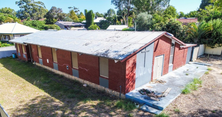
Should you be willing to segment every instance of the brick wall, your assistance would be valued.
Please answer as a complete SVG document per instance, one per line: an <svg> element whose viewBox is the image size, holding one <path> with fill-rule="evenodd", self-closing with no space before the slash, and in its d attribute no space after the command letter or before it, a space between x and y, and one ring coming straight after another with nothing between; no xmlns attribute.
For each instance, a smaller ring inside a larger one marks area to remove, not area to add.
<svg viewBox="0 0 222 117"><path fill-rule="evenodd" d="M31 52L33 60L33 61L39 63L38 50L36 45L31 45L32 54Z"/></svg>
<svg viewBox="0 0 222 117"><path fill-rule="evenodd" d="M57 49L56 53L57 53L58 68L58 70L68 74L72 75L72 65L71 56L71 52L63 50L61 50ZM68 70L67 68L68 65Z"/></svg>
<svg viewBox="0 0 222 117"><path fill-rule="evenodd" d="M18 56L18 47L16 45L16 50L18 58L25 61L28 61L28 59L27 56L28 58L26 51L27 53L27 49L25 45L24 49L25 53L23 53L23 49L22 48L22 44L16 44L19 46L20 52L20 56ZM23 54L25 55L25 59L23 55Z"/></svg>
<svg viewBox="0 0 222 117"><path fill-rule="evenodd" d="M135 84L136 70L136 57L138 56L134 55L133 57L129 58L126 62L125 69L126 67L126 73L125 88L126 86L125 91L125 92L124 94L129 92L135 89Z"/></svg>
<svg viewBox="0 0 222 117"><path fill-rule="evenodd" d="M125 62L120 62L120 61L116 63L115 62L114 60L109 59L109 79L108 77L109 83L109 89L119 92L120 92L120 85L121 87L121 92L124 93L125 93L125 68L126 70L125 64L126 66Z"/></svg>
<svg viewBox="0 0 222 117"><path fill-rule="evenodd" d="M155 57L157 56L164 55L163 70L162 75L164 75L168 73L169 65L170 54L171 46L171 39L168 38L164 36L161 37L157 40L154 42L154 48L153 59L152 74L152 78L151 78L153 81L153 72Z"/></svg>
<svg viewBox="0 0 222 117"><path fill-rule="evenodd" d="M99 84L99 58L95 56L85 55L87 54L81 54L83 55L78 55L78 59L79 73L79 77L83 79L91 82L97 84Z"/></svg>
<svg viewBox="0 0 222 117"><path fill-rule="evenodd" d="M53 68L53 64L52 53L52 49L48 47L41 46L42 57L43 65L47 66L51 68ZM48 58L48 63L47 61Z"/></svg>
<svg viewBox="0 0 222 117"><path fill-rule="evenodd" d="M176 43L175 46L174 58L173 63L173 70L174 70L186 64L187 50L189 49L185 48L181 49L179 44Z"/></svg>

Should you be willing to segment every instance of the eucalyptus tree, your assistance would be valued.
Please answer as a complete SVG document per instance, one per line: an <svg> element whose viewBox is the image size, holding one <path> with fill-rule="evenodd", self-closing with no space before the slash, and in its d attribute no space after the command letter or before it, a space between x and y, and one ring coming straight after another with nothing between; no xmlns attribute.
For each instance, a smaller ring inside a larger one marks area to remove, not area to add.
<svg viewBox="0 0 222 117"><path fill-rule="evenodd" d="M20 10L18 10L16 16L17 14L17 17L21 19L25 19L29 17L30 18L34 20L36 20L44 18L44 16L47 12L48 11L45 6L43 2L39 1L29 0L21 0L14 2L19 6Z"/></svg>

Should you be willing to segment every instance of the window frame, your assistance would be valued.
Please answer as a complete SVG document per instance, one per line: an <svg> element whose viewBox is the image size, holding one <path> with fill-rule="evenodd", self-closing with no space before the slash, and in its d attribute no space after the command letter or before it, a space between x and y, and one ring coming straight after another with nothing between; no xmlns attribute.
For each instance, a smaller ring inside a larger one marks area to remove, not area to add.
<svg viewBox="0 0 222 117"><path fill-rule="evenodd" d="M104 58L100 57L99 60L99 67L100 71L98 72L100 72L100 76L105 78L109 78L109 59L108 58ZM104 64L105 63L107 64Z"/></svg>

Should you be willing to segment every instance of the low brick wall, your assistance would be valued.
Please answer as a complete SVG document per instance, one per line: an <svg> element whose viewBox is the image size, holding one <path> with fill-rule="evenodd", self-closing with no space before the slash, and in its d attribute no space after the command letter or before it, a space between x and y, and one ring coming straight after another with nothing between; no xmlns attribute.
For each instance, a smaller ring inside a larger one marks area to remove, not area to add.
<svg viewBox="0 0 222 117"><path fill-rule="evenodd" d="M42 67L51 71L55 73L63 76L69 79L77 81L83 84L87 84L89 86L93 88L95 88L101 91L103 91L109 94L114 95L118 97L120 96L120 93L109 89L96 84L90 82L82 79L80 78L75 77L66 73L56 70L46 66L42 65L38 63L35 63L36 65ZM125 95L123 94L121 94L121 98L124 99L125 99Z"/></svg>

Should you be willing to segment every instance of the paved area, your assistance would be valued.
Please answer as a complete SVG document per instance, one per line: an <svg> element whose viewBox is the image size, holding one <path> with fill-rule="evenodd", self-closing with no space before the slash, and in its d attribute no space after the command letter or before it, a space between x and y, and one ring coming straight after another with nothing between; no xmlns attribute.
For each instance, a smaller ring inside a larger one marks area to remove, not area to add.
<svg viewBox="0 0 222 117"><path fill-rule="evenodd" d="M149 112L157 114L161 113L163 109L167 107L170 103L180 95L182 90L185 86L187 84L191 82L195 78L199 78L206 72L208 67L204 65L200 64L191 63L184 66L165 75L160 78L162 80L167 82L163 84L153 84L149 83L130 92L126 94L126 98L130 99L141 104L143 104L145 105L140 108L142 109ZM143 88L145 89L149 89L160 93L164 91L168 88L172 88L172 89L166 97L164 97L160 98L160 101L155 101L151 99L150 99L146 96L140 94L138 91Z"/></svg>
<svg viewBox="0 0 222 117"><path fill-rule="evenodd" d="M0 58L2 58L12 56L12 53L16 53L16 50L15 46L11 46L7 47L1 47L0 50Z"/></svg>

